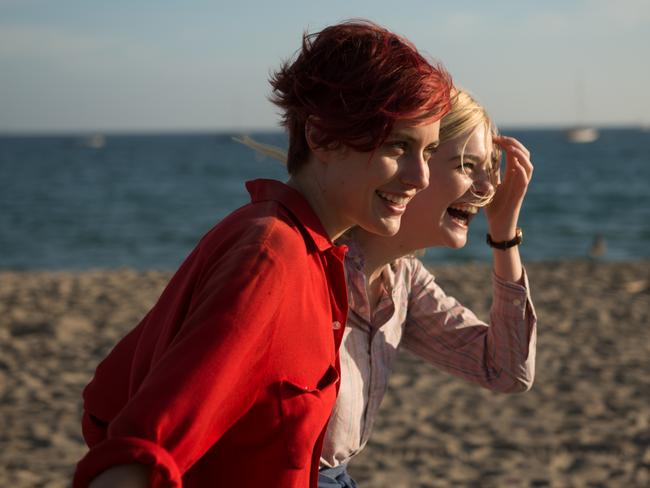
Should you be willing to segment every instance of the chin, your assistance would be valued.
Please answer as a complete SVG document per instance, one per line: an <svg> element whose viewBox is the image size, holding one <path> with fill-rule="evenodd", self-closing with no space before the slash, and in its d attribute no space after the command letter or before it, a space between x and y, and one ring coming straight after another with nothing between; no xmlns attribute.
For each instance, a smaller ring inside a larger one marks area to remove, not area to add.
<svg viewBox="0 0 650 488"><path fill-rule="evenodd" d="M393 221L385 222L374 223L371 225L360 225L363 229L371 233L386 237L391 237L397 234L400 228L401 221L398 220L397 222L391 222Z"/></svg>
<svg viewBox="0 0 650 488"><path fill-rule="evenodd" d="M450 236L449 238L445 240L445 242L444 246L453 249L460 249L464 247L467 243L467 237Z"/></svg>
<svg viewBox="0 0 650 488"><path fill-rule="evenodd" d="M464 247L466 243L465 242L461 243L456 242L452 243L451 243L445 246L446 247L453 249L460 249Z"/></svg>
<svg viewBox="0 0 650 488"><path fill-rule="evenodd" d="M465 246L467 242L467 234L450 229L443 224L429 230L427 234L429 238L428 241L424 247L444 247L454 249L459 249Z"/></svg>

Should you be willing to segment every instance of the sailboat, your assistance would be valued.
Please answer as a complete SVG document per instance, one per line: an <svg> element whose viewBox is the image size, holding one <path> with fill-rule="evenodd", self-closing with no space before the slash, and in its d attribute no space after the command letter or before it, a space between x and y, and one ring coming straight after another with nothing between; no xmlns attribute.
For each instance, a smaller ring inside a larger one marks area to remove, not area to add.
<svg viewBox="0 0 650 488"><path fill-rule="evenodd" d="M593 127L582 126L580 127L576 127L566 130L566 138L569 142L576 143L590 143L595 141L599 138L599 133L597 129Z"/></svg>
<svg viewBox="0 0 650 488"><path fill-rule="evenodd" d="M574 143L590 143L596 141L599 137L599 131L594 127L578 123L573 127L566 130L565 135L567 141ZM575 98L577 106L578 120L582 119L585 111L584 96L584 91L579 81L576 85L576 96Z"/></svg>

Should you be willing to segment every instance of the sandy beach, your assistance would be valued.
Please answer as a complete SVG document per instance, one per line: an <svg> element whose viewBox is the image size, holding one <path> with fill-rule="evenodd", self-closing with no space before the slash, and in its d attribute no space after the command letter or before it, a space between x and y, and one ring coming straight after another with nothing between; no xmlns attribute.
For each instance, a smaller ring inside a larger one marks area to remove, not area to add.
<svg viewBox="0 0 650 488"><path fill-rule="evenodd" d="M650 487L650 262L600 263L586 262L536 263L527 265L539 322L536 382L530 392L517 395L494 394L439 372L406 352L402 353L368 448L351 463L351 472L362 488L395 488L451 486L621 486ZM74 465L86 450L80 433L81 391L98 363L122 335L132 328L152 305L170 277L170 273L118 270L78 272L0 272L0 487L69 487ZM490 302L489 268L483 264L434 268L441 286L485 319Z"/></svg>

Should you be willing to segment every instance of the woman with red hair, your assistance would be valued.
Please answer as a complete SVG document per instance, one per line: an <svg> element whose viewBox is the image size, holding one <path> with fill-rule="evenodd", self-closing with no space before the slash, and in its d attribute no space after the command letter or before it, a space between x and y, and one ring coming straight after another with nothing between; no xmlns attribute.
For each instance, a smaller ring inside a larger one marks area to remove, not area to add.
<svg viewBox="0 0 650 488"><path fill-rule="evenodd" d="M283 121L289 133L288 184L269 180L247 182L252 202L232 213L210 230L186 259L149 313L102 361L84 392L83 435L90 449L76 468L74 488L133 487L317 487L320 454L326 427L338 390L340 371L338 351L347 317L347 294L343 261L345 249L332 242L353 225L384 236L396 233L408 201L428 184L428 161L438 142L439 120L449 108L450 78L442 68L430 65L408 41L370 22L354 21L331 26L318 33L304 36L300 53L272 76L273 100L283 111ZM408 157L395 157L393 140L408 148Z"/></svg>

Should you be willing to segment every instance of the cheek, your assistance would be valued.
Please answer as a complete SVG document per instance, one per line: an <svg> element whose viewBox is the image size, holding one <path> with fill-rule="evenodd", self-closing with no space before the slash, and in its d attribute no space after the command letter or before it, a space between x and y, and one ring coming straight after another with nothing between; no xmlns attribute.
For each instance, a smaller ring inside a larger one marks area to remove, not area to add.
<svg viewBox="0 0 650 488"><path fill-rule="evenodd" d="M407 212L416 219L420 220L427 215L430 214L431 205L429 203L429 199L426 198L426 195L419 195L409 203Z"/></svg>
<svg viewBox="0 0 650 488"><path fill-rule="evenodd" d="M461 197L472 187L473 181L471 177L464 175L460 173L456 173L456 174L449 178L445 189L449 199L453 201Z"/></svg>
<svg viewBox="0 0 650 488"><path fill-rule="evenodd" d="M427 191L430 192L429 203L430 210L438 214L445 212L450 203L458 199L458 197L465 192L460 190L462 186L459 178L448 178L432 180Z"/></svg>
<svg viewBox="0 0 650 488"><path fill-rule="evenodd" d="M399 172L399 166L398 161L392 158L383 157L379 158L374 158L370 163L365 165L366 170L372 173L372 176L378 180L383 181L393 177Z"/></svg>
<svg viewBox="0 0 650 488"><path fill-rule="evenodd" d="M430 187L419 193L409 204L406 213L402 220L404 224L411 226L415 229L422 230L434 223L438 222L442 213L446 211L447 205L440 199L440 195L435 187Z"/></svg>

